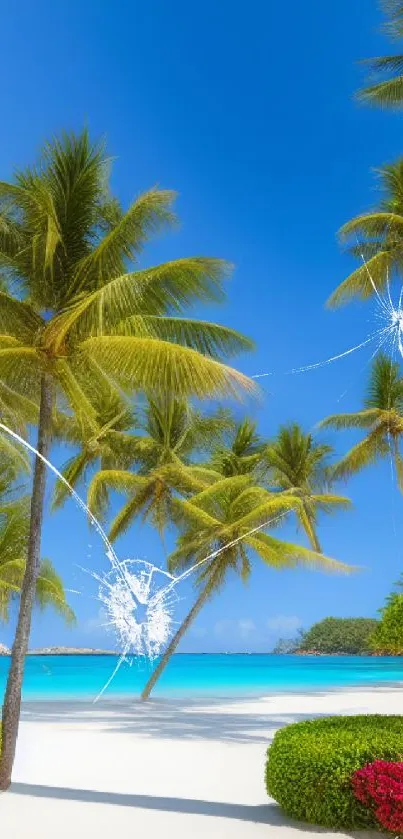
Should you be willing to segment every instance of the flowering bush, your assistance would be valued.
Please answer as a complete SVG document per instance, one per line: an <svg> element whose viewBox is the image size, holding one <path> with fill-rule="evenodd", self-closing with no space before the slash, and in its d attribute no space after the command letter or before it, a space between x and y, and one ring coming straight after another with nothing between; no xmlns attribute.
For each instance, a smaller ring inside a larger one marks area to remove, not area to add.
<svg viewBox="0 0 403 839"><path fill-rule="evenodd" d="M361 715L324 718L296 723L285 727L277 732L269 749L266 767L266 782L268 794L278 802L288 815L296 819L336 829L380 828L376 810L381 808L379 815L387 820L397 835L400 829L396 827L398 809L397 800L391 805L391 797L369 806L355 796L351 779L359 770L374 762L393 762L393 766L403 767L403 716L391 715ZM385 784L390 784L388 777ZM390 806L382 808L385 803Z"/></svg>
<svg viewBox="0 0 403 839"><path fill-rule="evenodd" d="M358 801L367 806L372 810L381 827L396 834L403 833L403 762L391 762L380 760L376 760L355 772L352 777L352 785L354 794Z"/></svg>

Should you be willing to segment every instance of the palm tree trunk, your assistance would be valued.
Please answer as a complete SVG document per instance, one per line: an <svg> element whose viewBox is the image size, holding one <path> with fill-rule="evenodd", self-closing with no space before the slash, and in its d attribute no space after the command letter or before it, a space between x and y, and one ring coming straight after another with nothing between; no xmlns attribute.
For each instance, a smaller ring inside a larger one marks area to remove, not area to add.
<svg viewBox="0 0 403 839"><path fill-rule="evenodd" d="M40 560L41 536L46 480L46 467L42 460L37 457L35 461L31 502L29 534L26 567L21 591L19 612L2 714L2 737L0 767L0 790L5 790L10 786L19 725L22 685L25 662L30 633L32 612L35 598L37 577L39 572ZM38 452L46 457L50 447L53 397L52 380L45 372L42 377L39 421L38 426Z"/></svg>
<svg viewBox="0 0 403 839"><path fill-rule="evenodd" d="M180 641L208 599L212 591L212 580L210 579L191 609L169 644L159 664L152 674L141 695L141 700L144 701L148 699L155 685L168 663L171 657L174 653Z"/></svg>

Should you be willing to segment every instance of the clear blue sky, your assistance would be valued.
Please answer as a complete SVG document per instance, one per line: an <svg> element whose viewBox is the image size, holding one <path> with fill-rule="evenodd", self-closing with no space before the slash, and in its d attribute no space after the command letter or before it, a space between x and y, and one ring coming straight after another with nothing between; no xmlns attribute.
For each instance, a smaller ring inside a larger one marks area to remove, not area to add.
<svg viewBox="0 0 403 839"><path fill-rule="evenodd" d="M377 201L371 169L396 157L403 149L402 117L360 107L351 99L362 75L356 60L386 51L389 46L377 32L381 19L374 0L312 0L283 2L206 0L202 3L124 0L117 4L80 0L50 4L46 0L5 2L2 9L2 129L0 133L0 178L9 178L14 166L30 162L43 141L62 128L80 129L86 123L95 137L104 134L114 158L113 188L127 204L139 191L156 184L179 191L180 231L155 243L144 257L148 263L183 255L204 254L225 257L236 265L227 305L209 316L240 329L256 339L257 353L238 361L244 372L280 371L264 381L264 398L253 409L263 434L272 435L280 422L297 419L308 429L326 414L358 407L370 351L365 350L334 365L299 376L283 376L281 371L329 357L361 341L374 325L372 304L327 312L323 302L352 266L338 248L334 233L344 221ZM269 650L277 637L328 615L374 615L402 569L402 503L387 466L369 470L347 486L356 508L322 523L322 543L329 554L364 568L350 579L300 571L276 573L256 564L250 585L245 589L236 579L205 609L181 650ZM51 613L35 618L32 644L114 645L100 628L95 588L78 566L107 568L101 545L71 501L64 512L46 518L43 554L51 557L69 586L82 592L70 597L79 619L76 630L68 631ZM164 562L157 535L137 525L117 546L119 554ZM190 605L191 585L182 588L177 618ZM341 454L348 444L348 437L333 438ZM10 641L12 628L0 630L1 640ZM66 453L54 453L59 464ZM286 536L297 538L291 525Z"/></svg>

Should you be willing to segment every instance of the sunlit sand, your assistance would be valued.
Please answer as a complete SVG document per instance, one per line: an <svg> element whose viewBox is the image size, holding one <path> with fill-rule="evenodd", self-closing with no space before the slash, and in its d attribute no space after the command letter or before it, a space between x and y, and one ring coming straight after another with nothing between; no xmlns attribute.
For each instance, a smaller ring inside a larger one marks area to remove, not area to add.
<svg viewBox="0 0 403 839"><path fill-rule="evenodd" d="M24 704L12 789L0 797L3 834L8 839L93 839L115 839L126 836L188 839L295 839L299 836L350 836L294 823L285 817L275 803L267 798L264 783L265 753L274 733L280 726L312 716L335 713L401 713L403 688L397 686L281 695L245 700L158 700L142 705L133 700L102 701L97 704L62 702L33 702ZM360 839L379 835L372 832L358 832Z"/></svg>

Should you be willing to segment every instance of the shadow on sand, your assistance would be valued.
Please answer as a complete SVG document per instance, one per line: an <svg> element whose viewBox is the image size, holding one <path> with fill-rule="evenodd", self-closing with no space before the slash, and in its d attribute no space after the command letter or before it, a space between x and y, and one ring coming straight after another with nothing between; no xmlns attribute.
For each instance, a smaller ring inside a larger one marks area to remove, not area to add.
<svg viewBox="0 0 403 839"><path fill-rule="evenodd" d="M46 701L27 702L23 704L22 720L36 722L77 724L94 723L106 733L132 733L145 738L203 740L236 743L269 745L276 730L291 723L322 716L318 713L270 713L270 699L252 699L244 700L223 697L214 699L153 700L142 704L137 699L108 700L94 704L90 702ZM256 707L252 713L242 707L250 705L251 700ZM349 713L348 707L342 713ZM351 713L357 713L356 709L352 709ZM230 713L226 706L231 705Z"/></svg>
<svg viewBox="0 0 403 839"><path fill-rule="evenodd" d="M185 799L143 795L126 794L122 793L49 786L15 782L10 789L10 793L21 796L30 796L41 798L53 799L120 806L172 813L203 816L236 820L282 827L289 826L302 832L315 833L320 834L329 831L318 827L288 820L277 805L272 804L252 806L192 799ZM372 832L341 834L362 839L371 839L380 835Z"/></svg>

